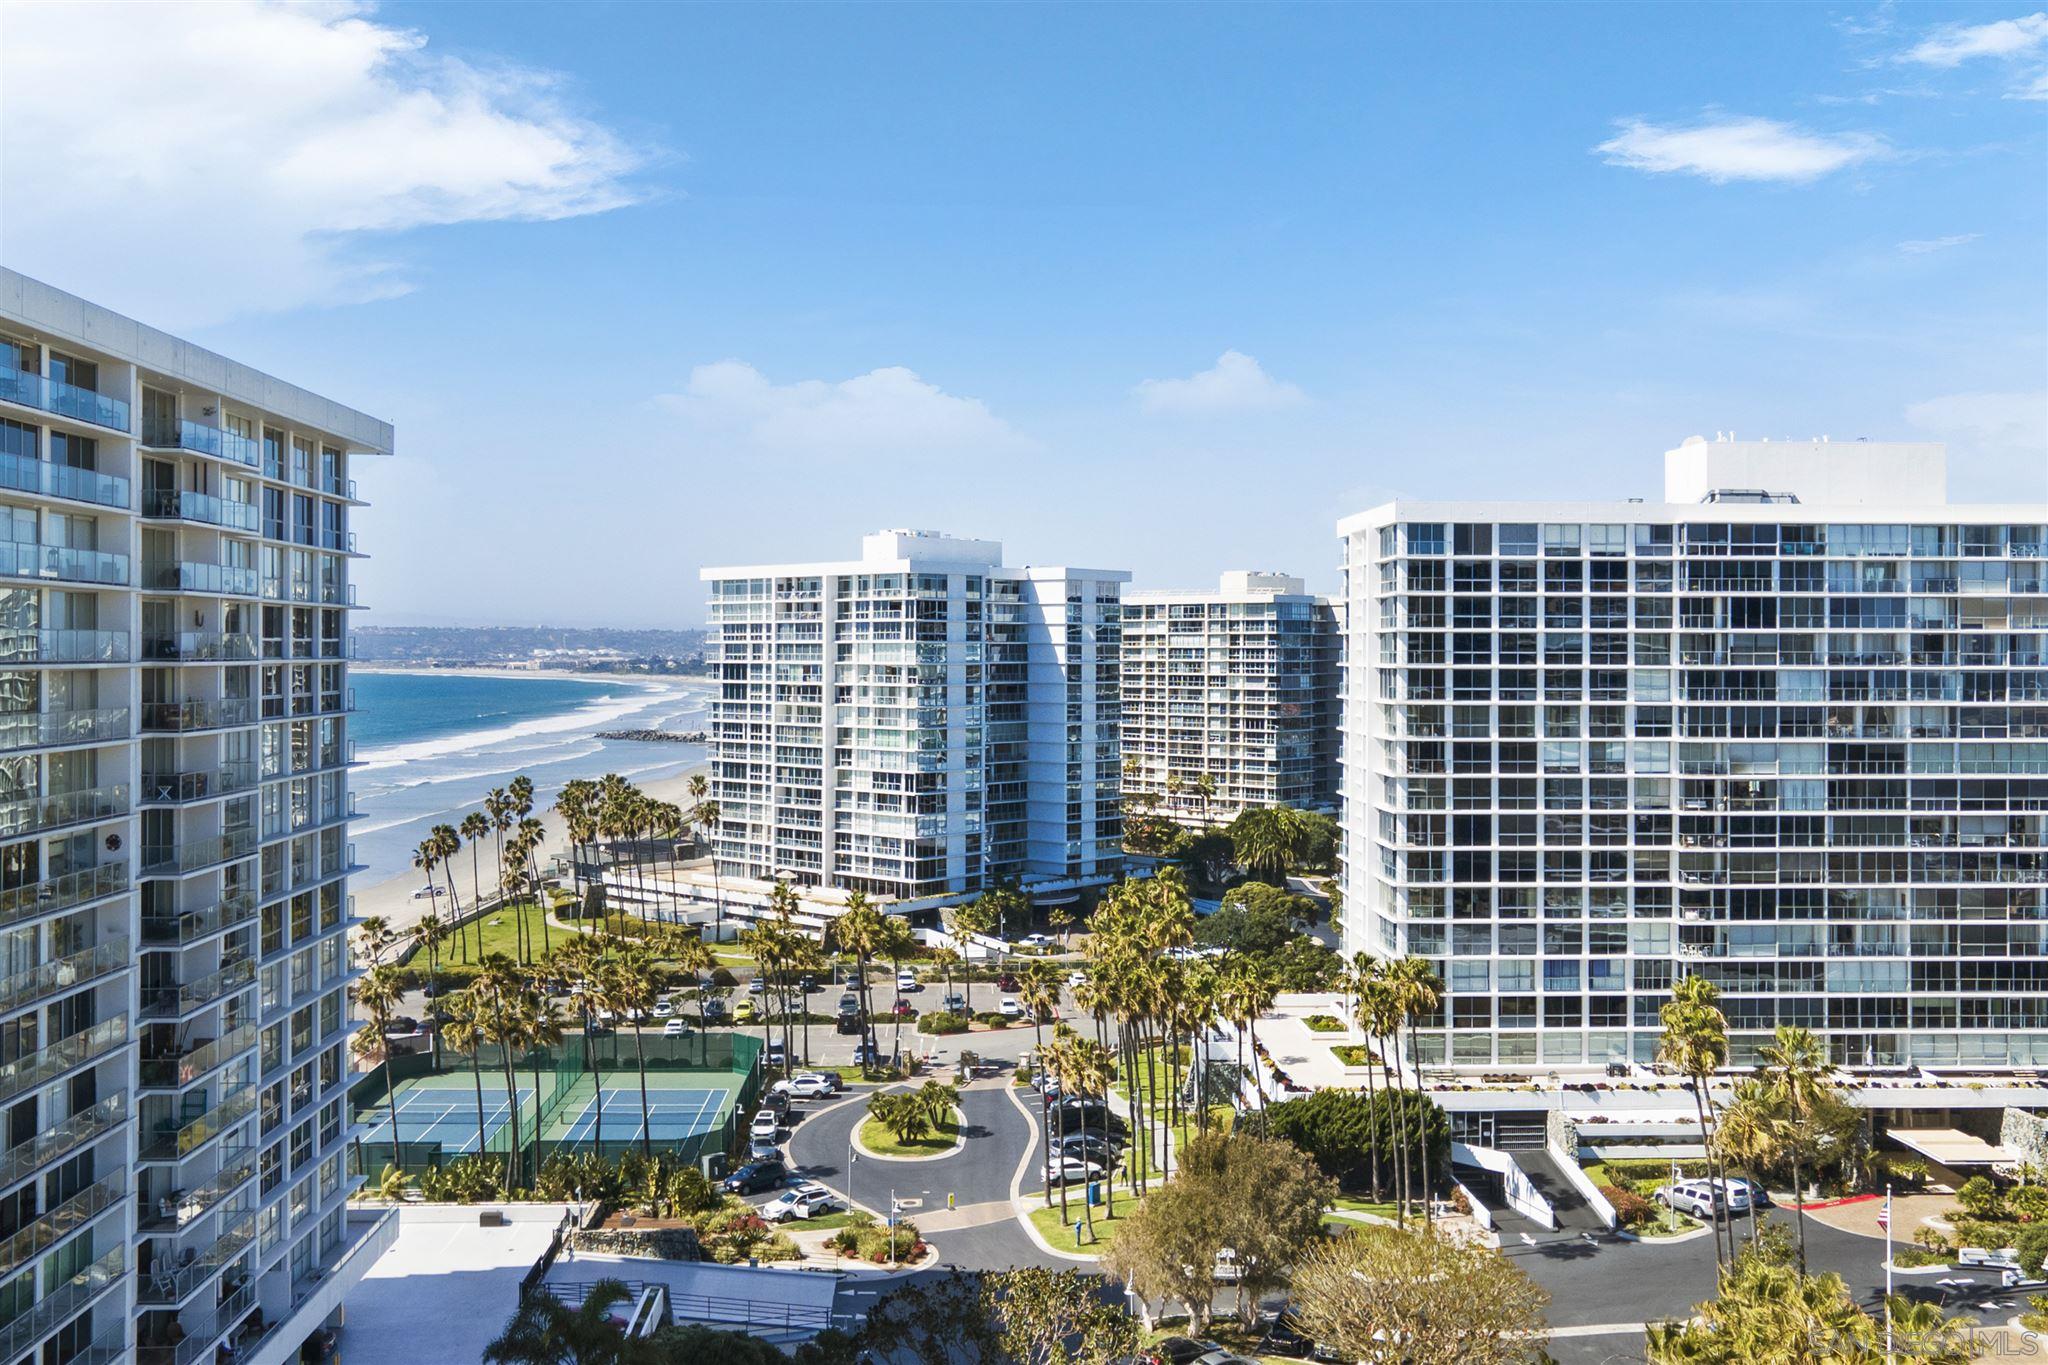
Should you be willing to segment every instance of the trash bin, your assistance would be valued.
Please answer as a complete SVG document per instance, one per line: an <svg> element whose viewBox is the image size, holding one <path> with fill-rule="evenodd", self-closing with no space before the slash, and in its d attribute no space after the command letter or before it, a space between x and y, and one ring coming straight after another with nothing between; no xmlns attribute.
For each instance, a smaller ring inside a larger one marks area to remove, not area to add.
<svg viewBox="0 0 2048 1365"><path fill-rule="evenodd" d="M1102 1202L1101 1195L1101 1184L1097 1181L1090 1181L1087 1186L1086 1203L1091 1207L1097 1206Z"/></svg>

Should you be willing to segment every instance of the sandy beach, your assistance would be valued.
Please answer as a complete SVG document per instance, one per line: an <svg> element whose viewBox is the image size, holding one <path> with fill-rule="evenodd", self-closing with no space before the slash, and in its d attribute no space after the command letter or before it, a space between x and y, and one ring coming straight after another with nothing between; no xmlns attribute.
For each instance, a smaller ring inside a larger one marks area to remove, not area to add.
<svg viewBox="0 0 2048 1365"><path fill-rule="evenodd" d="M424 887L424 877L417 871L408 871L372 885L354 887L351 892L357 917L383 916L394 930L401 933L426 913L433 901L412 898L414 892ZM692 803L687 788L690 775L708 770L700 764L680 776L642 784L641 789L652 799L677 804L687 810ZM567 852L565 822L551 810L536 810L535 815L541 819L548 833L542 848L543 860ZM465 910L472 899L469 850L466 846L454 861L455 887ZM494 841L488 838L479 845L477 864L488 890L494 867ZM472 809L480 809L484 791L477 791ZM465 811L455 813L447 823L458 824ZM528 671L512 675L523 677L536 676ZM445 876L436 876L445 885Z"/></svg>
<svg viewBox="0 0 2048 1365"><path fill-rule="evenodd" d="M686 683L708 684L714 680L703 674L685 674L663 675L580 671L564 669L534 669L473 666L433 667L390 662L351 665L350 672L357 674L385 674L513 679L552 679L600 684L621 683L647 687Z"/></svg>

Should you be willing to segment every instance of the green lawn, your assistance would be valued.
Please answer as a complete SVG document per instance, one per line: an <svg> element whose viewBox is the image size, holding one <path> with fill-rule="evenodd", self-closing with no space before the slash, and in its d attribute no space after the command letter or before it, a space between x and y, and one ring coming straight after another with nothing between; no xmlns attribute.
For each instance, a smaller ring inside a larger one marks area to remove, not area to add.
<svg viewBox="0 0 2048 1365"><path fill-rule="evenodd" d="M783 1232L829 1230L839 1228L852 1223L867 1223L873 1221L872 1216L863 1212L843 1211L812 1218L796 1220L778 1225Z"/></svg>
<svg viewBox="0 0 2048 1365"><path fill-rule="evenodd" d="M1054 1190L1052 1207L1046 1209L1041 1202L1035 1203L1030 1215L1031 1222L1048 1244L1057 1250L1087 1255L1101 1255L1128 1214L1137 1206L1126 1195L1120 1195L1117 1204L1118 1218L1110 1219L1106 1204L1097 1204L1094 1210L1094 1241L1088 1241L1085 1227L1082 1245L1076 1246L1072 1223L1084 1219L1083 1206L1085 1188L1077 1184L1069 1192L1067 1215L1063 1220L1058 1200L1058 1191Z"/></svg>
<svg viewBox="0 0 2048 1365"><path fill-rule="evenodd" d="M507 907L490 911L482 920L483 954L499 953L516 961L521 960L520 937L522 920L526 934L530 934L530 955L537 960L543 952L542 913L532 900L526 898ZM441 949L441 959L445 962L475 961L477 952L476 941L477 925L467 925ZM575 932L550 923L546 929L548 946L553 946ZM424 957L417 957L418 965L424 967Z"/></svg>
<svg viewBox="0 0 2048 1365"><path fill-rule="evenodd" d="M938 1155L951 1150L959 1137L959 1118L957 1112L942 1122L931 1134L908 1143L899 1142L892 1132L872 1117L864 1119L858 1131L857 1142L877 1155L914 1157Z"/></svg>
<svg viewBox="0 0 2048 1365"><path fill-rule="evenodd" d="M1332 1207L1337 1209L1380 1216L1392 1219L1396 1217L1398 1207L1390 1202L1378 1202L1346 1195L1341 1195L1332 1201Z"/></svg>

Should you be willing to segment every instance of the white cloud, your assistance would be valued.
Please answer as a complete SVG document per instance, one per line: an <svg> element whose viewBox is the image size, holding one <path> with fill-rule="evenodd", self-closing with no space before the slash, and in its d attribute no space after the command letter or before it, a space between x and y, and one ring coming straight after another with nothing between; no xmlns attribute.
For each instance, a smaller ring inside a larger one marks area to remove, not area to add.
<svg viewBox="0 0 2048 1365"><path fill-rule="evenodd" d="M1756 117L1714 117L1690 126L1660 125L1637 119L1619 120L1620 134L1596 147L1609 163L1653 173L1686 172L1719 183L1742 181L1808 182L1879 155L1885 150L1883 140L1860 131L1833 135L1815 133L1777 121Z"/></svg>
<svg viewBox="0 0 2048 1365"><path fill-rule="evenodd" d="M883 367L843 381L808 380L777 385L752 366L736 359L694 367L683 392L661 400L700 431L735 438L763 451L792 455L891 454L912 455L1012 452L1030 448L1031 443L978 399L949 395L905 367Z"/></svg>
<svg viewBox="0 0 2048 1365"><path fill-rule="evenodd" d="M1942 236L1937 238L1908 240L1898 243L1897 250L1905 255L1922 255L1931 254L1961 246L1980 239L1981 233L1968 233Z"/></svg>
<svg viewBox="0 0 2048 1365"><path fill-rule="evenodd" d="M1142 381L1133 391L1146 411L1158 413L1204 414L1284 408L1304 403L1307 397L1297 385L1274 378L1252 357L1231 349L1223 353L1212 368L1181 378Z"/></svg>
<svg viewBox="0 0 2048 1365"><path fill-rule="evenodd" d="M419 32L375 22L368 7L349 3L294 5L235 0L231 3L9 3L0 61L0 147L5 169L5 248L10 265L162 325L185 326L241 314L391 296L411 287L397 264L366 249L365 235L466 222L557 219L604 211L635 200L626 179L646 158L612 133L563 107L559 79L547 72L432 55Z"/></svg>
<svg viewBox="0 0 2048 1365"><path fill-rule="evenodd" d="M1946 69L1979 57L2009 59L2029 55L2048 46L2048 12L2038 12L2018 19L2007 19L1979 25L1951 25L1936 31L1900 56L1901 60Z"/></svg>
<svg viewBox="0 0 2048 1365"><path fill-rule="evenodd" d="M2036 101L2048 101L2048 70L2043 70L2028 85L2021 89L2008 94L2005 98Z"/></svg>

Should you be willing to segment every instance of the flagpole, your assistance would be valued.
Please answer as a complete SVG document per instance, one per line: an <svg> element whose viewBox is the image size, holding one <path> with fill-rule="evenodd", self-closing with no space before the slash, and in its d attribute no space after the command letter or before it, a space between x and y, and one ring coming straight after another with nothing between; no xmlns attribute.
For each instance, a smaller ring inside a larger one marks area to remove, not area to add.
<svg viewBox="0 0 2048 1365"><path fill-rule="evenodd" d="M1893 1365L1893 1329L1892 1312L1893 1272L1892 1249L1892 1190L1889 1181L1886 1188L1884 1210L1886 1289L1885 1315L1886 1357L1887 1365Z"/></svg>

